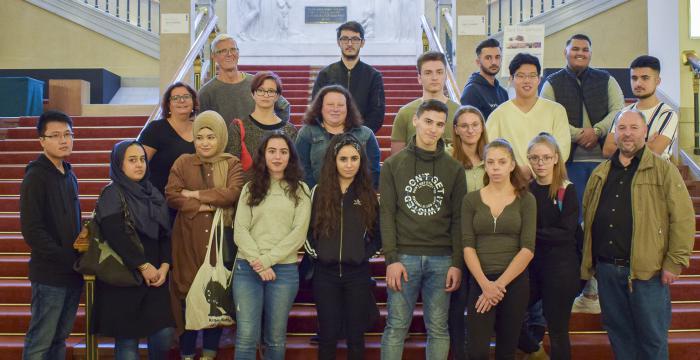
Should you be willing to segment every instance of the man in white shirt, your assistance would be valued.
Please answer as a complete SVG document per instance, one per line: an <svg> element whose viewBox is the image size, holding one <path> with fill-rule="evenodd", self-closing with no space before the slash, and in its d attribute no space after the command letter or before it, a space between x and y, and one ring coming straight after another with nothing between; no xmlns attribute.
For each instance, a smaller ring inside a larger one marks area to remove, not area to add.
<svg viewBox="0 0 700 360"><path fill-rule="evenodd" d="M678 136L678 117L676 112L667 104L660 101L656 95L656 90L661 81L660 76L660 62L655 56L643 55L636 58L630 65L630 79L632 90L638 101L624 108L623 111L629 109L637 109L644 115L648 130L646 140L646 144L651 151L663 158L668 160L672 154L672 147ZM603 149L603 156L610 157L617 149L614 138L615 129L614 125L606 139Z"/></svg>

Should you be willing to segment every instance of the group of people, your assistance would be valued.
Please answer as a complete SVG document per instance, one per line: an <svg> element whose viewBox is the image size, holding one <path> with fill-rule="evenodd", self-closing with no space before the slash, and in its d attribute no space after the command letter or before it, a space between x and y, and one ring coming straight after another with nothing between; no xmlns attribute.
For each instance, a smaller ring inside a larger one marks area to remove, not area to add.
<svg viewBox="0 0 700 360"><path fill-rule="evenodd" d="M569 322L573 306L600 302L604 324L616 356L622 359L668 359L667 334L670 322L669 286L688 265L694 236L693 206L679 171L668 159L677 136L677 114L655 96L661 67L656 57L640 56L630 66L632 88L639 101L625 108L618 83L607 72L590 67L591 41L586 35L573 35L566 45L567 67L549 76L538 95L541 67L537 57L521 53L508 66L515 97L511 99L495 78L501 66L501 48L495 39L486 39L475 49L480 70L470 77L459 105L444 95L447 63L443 54L429 51L418 58L417 69L423 95L400 109L392 126L391 155L380 168L380 150L375 134L382 126L386 108L381 73L358 58L365 40L362 25L350 21L336 29L342 60L323 69L315 82L312 99L299 130L289 122L290 107L279 76L266 70L253 75L238 71L239 50L234 39L222 33L210 45L219 71L198 93L185 83L173 83L162 95L162 119L148 123L138 139L117 142L110 157L110 183L101 193L94 213L106 241L145 282L139 287L116 287L97 280L94 322L96 333L115 338L116 359L137 359L139 338L147 338L150 359L165 358L177 333L181 358L194 359L198 334L202 332L202 360L215 358L223 328L185 329L187 294L207 254L214 213L220 210L237 246L231 284L235 309L235 359L254 359L260 347L265 359L284 359L288 318L301 282L310 276L318 319L318 358L335 359L339 339L347 339L347 358L360 360L364 355L364 335L378 319L369 259L382 252L386 263L387 319L381 342L382 359L401 359L419 294L427 330L426 359L488 359L491 336L496 333L496 359L512 359L518 347L533 359L546 357L541 341L547 326L553 359L570 359ZM74 137L71 117L50 110L38 118L37 129L43 153L27 167L21 190L22 234L31 248L32 318L25 342L24 359L63 358L65 340L73 325L83 279L72 268L78 255L72 245L81 230L77 180L68 162ZM312 268L300 276L297 265L299 250L303 248ZM134 226L142 246L133 246L126 238L127 226ZM581 293L581 280L595 276L599 282L589 281Z"/></svg>

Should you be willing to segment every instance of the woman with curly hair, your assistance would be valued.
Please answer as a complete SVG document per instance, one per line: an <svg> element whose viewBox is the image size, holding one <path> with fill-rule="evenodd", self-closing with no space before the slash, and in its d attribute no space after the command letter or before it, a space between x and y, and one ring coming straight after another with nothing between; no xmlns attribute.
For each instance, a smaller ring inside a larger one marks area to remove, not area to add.
<svg viewBox="0 0 700 360"><path fill-rule="evenodd" d="M369 174L367 156L359 140L349 133L333 136L324 158L320 180L312 192L312 220L305 250L315 261L313 281L313 291L319 320L319 359L335 359L338 338L341 331L341 324L345 324L348 359L362 359L364 351L364 332L368 330L371 308L369 303L358 299L372 299L369 259L382 247L378 221L379 205Z"/></svg>
<svg viewBox="0 0 700 360"><path fill-rule="evenodd" d="M264 329L264 359L284 359L288 316L299 287L299 278L297 266L297 252L305 242L310 216L310 195L308 187L302 181L302 172L296 151L290 138L281 132L274 131L264 137L254 156L252 180L245 185L242 191L236 213L234 227L234 238L239 250L234 267L233 295L236 306L237 330L235 345L235 359L254 359L256 355L256 346L261 336L261 328Z"/></svg>

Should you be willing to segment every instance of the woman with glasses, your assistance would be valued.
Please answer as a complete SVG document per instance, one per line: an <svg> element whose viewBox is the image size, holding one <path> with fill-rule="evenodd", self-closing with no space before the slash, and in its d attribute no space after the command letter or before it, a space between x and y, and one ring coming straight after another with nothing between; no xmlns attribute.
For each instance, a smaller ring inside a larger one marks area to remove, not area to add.
<svg viewBox="0 0 700 360"><path fill-rule="evenodd" d="M161 103L162 119L155 120L147 124L137 139L144 145L149 163L151 184L163 194L171 168L176 159L185 154L191 154L195 152L193 140L192 127L194 117L198 111L197 93L188 85L182 82L176 82L168 87L165 91Z"/></svg>
<svg viewBox="0 0 700 360"><path fill-rule="evenodd" d="M370 179L366 154L361 144L353 135L346 133L333 137L325 155L319 183L313 190L311 224L305 250L315 261L313 280L313 292L317 310L319 326L319 359L336 359L337 342L341 332L341 324L345 325L348 359L364 359L364 333L369 328L370 310L368 302L357 300L373 298L369 259L382 247L379 226L379 206L376 193Z"/></svg>
<svg viewBox="0 0 700 360"><path fill-rule="evenodd" d="M527 266L533 257L536 227L536 200L528 190L528 184L516 162L512 147L506 140L496 139L487 145L484 151L485 167L484 187L465 196L462 205L462 230L465 261L470 273L467 316L468 358L472 360L484 360L489 359L491 337L495 330L496 338L495 359L513 359L517 345L521 326L528 305L529 289Z"/></svg>
<svg viewBox="0 0 700 360"><path fill-rule="evenodd" d="M530 184L530 190L536 199L537 207L537 226L534 258L529 267L530 292L530 305L541 300L549 334L551 359L571 359L570 343L568 331L572 305L579 289L579 263L576 251L576 233L578 225L578 202L574 186L567 178L566 168L556 141L552 136L546 133L541 133L532 140L528 147L527 156L536 178ZM531 336L529 331L522 331L520 337L521 349L523 342L528 343L527 350L533 350L530 358L543 358L537 356L544 353L542 346Z"/></svg>
<svg viewBox="0 0 700 360"><path fill-rule="evenodd" d="M315 186L319 179L326 150L333 136L344 133L350 133L356 137L364 147L368 157L368 161L373 187L378 188L380 164L380 150L374 133L367 127L362 125L363 121L350 93L340 85L329 85L320 90L305 113L303 121L305 125L300 130L296 140L296 146L303 166L305 181L309 187Z"/></svg>
<svg viewBox="0 0 700 360"><path fill-rule="evenodd" d="M250 90L255 103L255 110L245 119L234 119L228 128L229 135L226 151L242 159L244 163L244 177L245 181L251 180L252 171L242 158L243 146L250 156L258 147L263 137L273 131L281 131L294 140L298 134L294 125L279 118L274 109L275 104L282 94L282 82L276 73L267 71L260 71L252 79Z"/></svg>
<svg viewBox="0 0 700 360"><path fill-rule="evenodd" d="M299 286L299 273L297 267L297 251L302 247L307 234L310 217L310 192L302 180L302 171L291 138L277 130L266 135L255 152L252 179L243 188L237 207L234 228L234 239L238 247L237 258L234 267L233 296L236 308L235 359L255 359L257 345L262 338L264 345L263 358L269 360L284 360L288 318Z"/></svg>

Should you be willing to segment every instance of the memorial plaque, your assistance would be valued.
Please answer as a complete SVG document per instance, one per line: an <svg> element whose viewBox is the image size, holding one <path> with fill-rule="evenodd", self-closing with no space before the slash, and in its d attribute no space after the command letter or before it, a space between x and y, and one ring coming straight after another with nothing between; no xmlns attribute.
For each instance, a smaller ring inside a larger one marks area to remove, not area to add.
<svg viewBox="0 0 700 360"><path fill-rule="evenodd" d="M316 6L305 6L305 24L319 24L342 23L347 21L347 6L336 7Z"/></svg>

